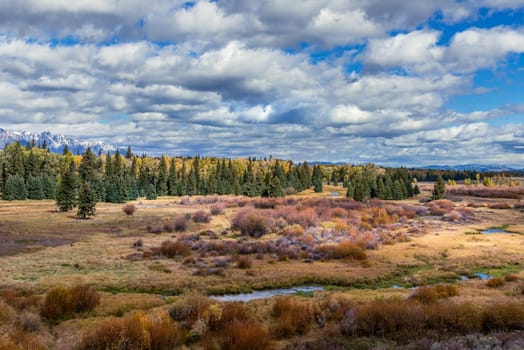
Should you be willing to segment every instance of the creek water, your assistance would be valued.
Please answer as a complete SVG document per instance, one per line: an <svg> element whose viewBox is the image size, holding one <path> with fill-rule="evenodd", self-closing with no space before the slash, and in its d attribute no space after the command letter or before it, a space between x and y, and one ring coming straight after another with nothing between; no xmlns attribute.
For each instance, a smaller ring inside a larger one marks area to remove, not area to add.
<svg viewBox="0 0 524 350"><path fill-rule="evenodd" d="M298 287L294 287L285 289L276 289L268 290L256 291L249 293L233 294L229 294L217 296L210 297L218 301L229 302L238 301L243 302L247 302L252 300L269 298L275 296L286 295L290 295L300 293L311 293L311 292L324 290L324 287L318 286L302 286Z"/></svg>

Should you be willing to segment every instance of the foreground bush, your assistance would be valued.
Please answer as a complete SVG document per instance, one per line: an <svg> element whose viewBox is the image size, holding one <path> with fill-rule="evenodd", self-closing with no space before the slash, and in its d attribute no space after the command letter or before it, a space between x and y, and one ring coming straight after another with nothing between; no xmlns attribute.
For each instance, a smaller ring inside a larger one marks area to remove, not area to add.
<svg viewBox="0 0 524 350"><path fill-rule="evenodd" d="M140 312L138 312L121 319L115 318L108 319L98 326L94 331L89 333L84 336L78 349L83 350L129 349L169 350L175 348L182 343L183 336L176 324L165 315L151 316L147 316Z"/></svg>
<svg viewBox="0 0 524 350"><path fill-rule="evenodd" d="M91 287L86 285L80 285L71 288L57 287L50 290L45 297L40 312L43 317L51 321L56 321L70 317L72 314L90 311L94 309L100 302L100 297L97 291Z"/></svg>
<svg viewBox="0 0 524 350"><path fill-rule="evenodd" d="M180 256L186 256L190 254L190 248L188 244L179 240L175 241L168 240L162 242L160 248L161 254L169 258L174 258Z"/></svg>
<svg viewBox="0 0 524 350"><path fill-rule="evenodd" d="M313 315L310 304L307 302L298 303L293 297L278 297L273 304L271 314L275 321L273 328L273 332L275 336L284 338L293 336L299 334L306 334L313 320Z"/></svg>
<svg viewBox="0 0 524 350"><path fill-rule="evenodd" d="M395 340L400 343L407 343L415 339L419 339L426 336L439 337L461 335L482 332L507 331L524 329L524 305L519 302L503 302L482 306L474 305L467 303L458 304L449 302L443 302L424 304L407 300L392 300L388 301L372 302L352 307L346 310L344 318L340 321L339 326L341 334L354 337L381 337Z"/></svg>
<svg viewBox="0 0 524 350"><path fill-rule="evenodd" d="M202 210L200 210L194 213L193 212L192 218L195 223L209 223L211 219L211 215L209 212Z"/></svg>

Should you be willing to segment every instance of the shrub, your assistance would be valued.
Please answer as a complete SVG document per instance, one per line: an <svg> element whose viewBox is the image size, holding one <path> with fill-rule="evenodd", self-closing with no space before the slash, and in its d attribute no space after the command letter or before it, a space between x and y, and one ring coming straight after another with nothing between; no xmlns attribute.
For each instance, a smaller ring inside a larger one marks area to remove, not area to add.
<svg viewBox="0 0 524 350"><path fill-rule="evenodd" d="M307 302L298 303L291 297L278 297L273 304L271 314L276 320L274 325L273 332L277 337L289 337L298 334L306 334L313 319L313 314L309 303Z"/></svg>
<svg viewBox="0 0 524 350"><path fill-rule="evenodd" d="M271 338L268 330L263 326L252 321L233 320L235 321L227 323L224 328L220 331L220 335L217 340L220 349L239 350L249 349L252 350L263 350L271 348Z"/></svg>
<svg viewBox="0 0 524 350"><path fill-rule="evenodd" d="M512 208L510 204L506 202L495 202L497 203L492 203L488 204L488 207L491 209L510 209Z"/></svg>
<svg viewBox="0 0 524 350"><path fill-rule="evenodd" d="M260 237L265 234L268 233L271 226L271 223L267 216L265 216L251 209L245 209L240 211L233 217L232 222L232 228L240 231L244 235L248 235L254 237Z"/></svg>
<svg viewBox="0 0 524 350"><path fill-rule="evenodd" d="M253 202L254 207L258 209L274 209L276 206L276 199L262 198L254 201Z"/></svg>
<svg viewBox="0 0 524 350"><path fill-rule="evenodd" d="M252 267L252 260L247 256L239 256L237 260L237 267L241 269L248 269Z"/></svg>
<svg viewBox="0 0 524 350"><path fill-rule="evenodd" d="M48 291L44 299L42 307L40 312L43 317L51 321L57 321L61 319L66 318L70 316L72 312L72 296L70 290L64 287L57 287Z"/></svg>
<svg viewBox="0 0 524 350"><path fill-rule="evenodd" d="M165 256L169 258L173 258L179 256L186 256L190 254L190 248L187 243L180 240L174 241L168 240L162 242L160 248L160 253Z"/></svg>
<svg viewBox="0 0 524 350"><path fill-rule="evenodd" d="M296 225L286 226L281 232L281 234L288 237L301 236L304 234L304 228L301 226L297 224L294 224Z"/></svg>
<svg viewBox="0 0 524 350"><path fill-rule="evenodd" d="M216 216L216 215L220 215L224 214L225 210L225 208L223 204L215 204L210 207L210 211L211 215Z"/></svg>
<svg viewBox="0 0 524 350"><path fill-rule="evenodd" d="M516 275L514 274L508 274L504 276L504 280L507 282L511 282L516 281L520 278Z"/></svg>
<svg viewBox="0 0 524 350"><path fill-rule="evenodd" d="M485 285L491 288L494 288L499 287L504 285L505 283L504 279L500 278L489 278L485 283Z"/></svg>
<svg viewBox="0 0 524 350"><path fill-rule="evenodd" d="M41 315L51 321L56 321L70 317L74 313L86 312L94 309L100 303L100 297L97 291L91 287L86 285L79 285L71 288L59 287L51 289L45 296L40 312Z"/></svg>
<svg viewBox="0 0 524 350"><path fill-rule="evenodd" d="M79 313L88 311L92 310L99 305L100 301L100 296L98 292L92 287L87 285L79 285L74 287L70 290L72 302L72 308L74 312Z"/></svg>
<svg viewBox="0 0 524 350"><path fill-rule="evenodd" d="M332 257L337 259L348 258L359 260L367 260L367 255L361 246L351 241L346 240L337 244L334 248Z"/></svg>
<svg viewBox="0 0 524 350"><path fill-rule="evenodd" d="M450 297L458 295L458 289L456 285L438 285L434 287L421 287L417 288L415 292L410 296L410 298L424 304L427 304L435 302L439 299L444 298Z"/></svg>
<svg viewBox="0 0 524 350"><path fill-rule="evenodd" d="M212 300L206 297L199 295L189 295L184 298L173 305L169 311L170 317L174 320L181 323L181 325L187 328L190 328L196 320L200 318L208 307L212 304Z"/></svg>
<svg viewBox="0 0 524 350"><path fill-rule="evenodd" d="M175 226L174 223L170 222L167 222L163 224L163 231L170 233L171 233L175 230Z"/></svg>
<svg viewBox="0 0 524 350"><path fill-rule="evenodd" d="M126 215L131 216L136 212L137 208L134 204L128 203L129 204L125 204L122 208L122 210Z"/></svg>
<svg viewBox="0 0 524 350"><path fill-rule="evenodd" d="M185 216L178 216L174 221L174 229L177 231L184 231L187 229L188 225L188 218Z"/></svg>
<svg viewBox="0 0 524 350"><path fill-rule="evenodd" d="M195 223L209 223L211 219L211 215L210 213L203 210L196 211L198 212L193 213L192 218Z"/></svg>

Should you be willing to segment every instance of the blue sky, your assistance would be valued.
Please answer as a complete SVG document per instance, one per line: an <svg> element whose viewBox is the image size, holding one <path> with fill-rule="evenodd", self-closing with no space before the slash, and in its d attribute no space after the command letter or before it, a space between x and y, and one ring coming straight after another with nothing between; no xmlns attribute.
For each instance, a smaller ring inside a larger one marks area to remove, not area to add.
<svg viewBox="0 0 524 350"><path fill-rule="evenodd" d="M50 131L85 140L100 140L116 146L132 145L136 151L152 154L203 155L232 157L268 155L298 161L338 161L399 166L482 163L524 167L524 0L443 0L414 2L409 0L306 0L293 2L288 0L247 1L243 0L193 1L34 0L0 1L0 127L13 130Z"/></svg>

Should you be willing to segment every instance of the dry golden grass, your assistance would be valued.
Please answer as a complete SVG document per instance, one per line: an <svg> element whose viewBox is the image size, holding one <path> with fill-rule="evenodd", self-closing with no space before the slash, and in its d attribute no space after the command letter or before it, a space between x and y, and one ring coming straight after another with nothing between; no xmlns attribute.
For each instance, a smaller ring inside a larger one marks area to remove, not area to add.
<svg viewBox="0 0 524 350"><path fill-rule="evenodd" d="M479 271L491 271L499 278L513 273L518 279L496 288L488 288L483 280L473 279L459 283L459 295L449 299L456 303L471 302L486 305L494 301L522 300L524 296L515 291L524 275L524 235L497 234L493 235L470 234L489 227L508 225L508 231L524 233L524 216L518 210L501 210L484 207L472 208L476 221L468 223L452 223L430 217L414 218L425 223L426 234L412 237L410 241L381 246L373 250L366 250L367 259L363 262L349 259L304 262L303 258L281 261L267 253L260 257L251 256L252 268L245 270L236 269L234 259L223 271L223 275L194 276L195 267L184 263L183 259L128 259L129 256L158 247L167 239L176 240L182 233L147 234L146 225L159 225L178 216L209 209L211 204L182 205L179 198L164 198L153 201L133 202L138 207L133 216L124 215L121 204L98 203L96 217L89 220L77 220L72 213L54 213L54 201L1 202L0 211L0 276L0 289L21 289L43 294L56 285L72 286L80 284L90 284L102 291L100 304L91 315L63 322L53 328L58 336L52 348L67 349L88 330L92 330L108 316L120 316L136 310L151 312L166 311L174 297L164 301L163 295L187 294L194 291L202 293L216 293L309 284L359 287L336 289L322 294L346 297L358 303L394 298L405 299L413 292L409 289L392 289L393 285L405 286L431 284L455 279ZM195 234L208 230L215 232L221 240L233 240L235 233L230 230L231 219L241 208L225 205L224 214L213 216L210 223L195 223L191 221L185 234ZM249 307L258 322L271 320L269 302L262 300L249 303ZM326 186L323 194L307 191L292 197L300 201L306 198L329 197L331 192L338 191L343 197L346 191L340 187ZM192 252L190 258L210 262L215 258ZM280 233L273 232L260 239L273 240L280 238ZM394 231L400 234L409 228L400 224ZM139 238L143 241L143 247L132 247ZM417 199L409 199L400 203L418 204ZM295 230L289 237L301 236L300 230ZM322 225L335 227L336 223L328 221ZM227 236L221 236L222 230L227 230ZM211 239L208 234L201 239Z"/></svg>

